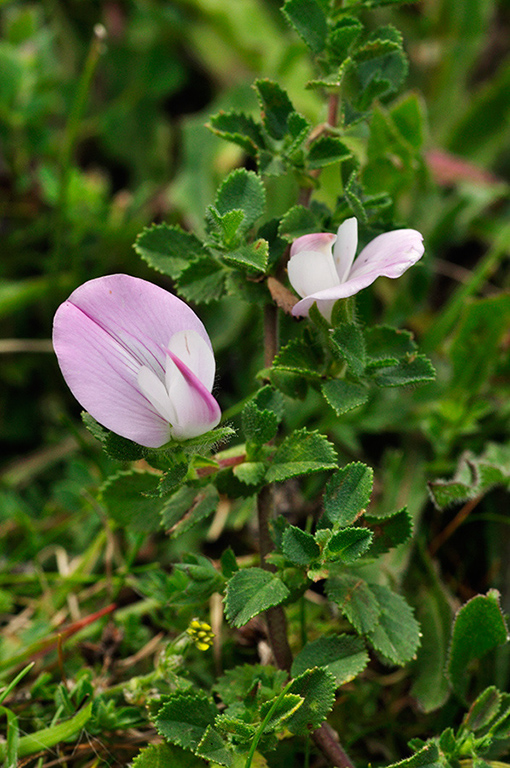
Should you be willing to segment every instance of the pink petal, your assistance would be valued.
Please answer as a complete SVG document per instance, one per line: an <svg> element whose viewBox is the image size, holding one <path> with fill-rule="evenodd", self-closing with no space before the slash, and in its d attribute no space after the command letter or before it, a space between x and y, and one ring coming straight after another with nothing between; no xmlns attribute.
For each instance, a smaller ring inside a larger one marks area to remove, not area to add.
<svg viewBox="0 0 510 768"><path fill-rule="evenodd" d="M415 230L409 229L401 229L379 235L363 249L354 263L348 277L348 282L358 278L363 280L362 288L370 284L379 276L385 276L391 278L396 278L402 275L406 270L420 259L424 252L423 238L421 234ZM370 276L369 282L365 281Z"/></svg>
<svg viewBox="0 0 510 768"><path fill-rule="evenodd" d="M329 233L312 233L314 234L305 235L298 238L292 243L290 254L291 258L302 251L317 251L326 254L331 254L331 248L336 239L336 235Z"/></svg>
<svg viewBox="0 0 510 768"><path fill-rule="evenodd" d="M159 379L163 381L170 339L176 334L191 330L201 338L210 351L211 345L203 324L185 303L163 289L143 280L125 275L112 275L87 282L76 290L58 309L54 321L53 343L64 378L78 401L98 422L116 433L148 447L159 447L170 439L171 429L168 419L163 417L151 400L146 397L138 382L139 371L144 367ZM212 396L207 392L206 409L210 413ZM200 402L198 421L203 422L203 406ZM210 359L205 366L210 379ZM215 419L219 408L215 402ZM198 392L203 385L193 386Z"/></svg>
<svg viewBox="0 0 510 768"><path fill-rule="evenodd" d="M177 423L172 425L171 433L175 439L187 439L198 436L214 428L220 421L221 413L218 403L203 384L181 360L169 350L168 354L174 366L172 370L168 360L167 367L167 387L170 400L174 403L177 414Z"/></svg>
<svg viewBox="0 0 510 768"><path fill-rule="evenodd" d="M356 253L358 238L358 231L357 220L354 216L343 222L338 229L337 238L333 250L333 255L336 268L340 281L343 282L346 280L352 265Z"/></svg>

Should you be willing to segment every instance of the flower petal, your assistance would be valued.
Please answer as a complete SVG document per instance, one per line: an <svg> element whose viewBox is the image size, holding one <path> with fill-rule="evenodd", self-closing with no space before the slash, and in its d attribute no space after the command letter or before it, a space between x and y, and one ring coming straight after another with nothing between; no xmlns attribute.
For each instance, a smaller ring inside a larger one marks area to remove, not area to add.
<svg viewBox="0 0 510 768"><path fill-rule="evenodd" d="M172 424L171 432L173 437L177 439L186 439L198 436L214 428L220 421L221 413L218 403L208 390L184 362L177 357L172 351L168 350L166 379L168 395L175 409L177 417L177 422Z"/></svg>
<svg viewBox="0 0 510 768"><path fill-rule="evenodd" d="M396 278L402 275L406 270L420 259L424 252L424 248L422 235L418 231L411 229L403 229L381 234L370 242L361 252L353 265L348 277L349 282L353 279L363 279L363 288L370 284L379 276L385 276L391 278Z"/></svg>
<svg viewBox="0 0 510 768"><path fill-rule="evenodd" d="M305 297L312 293L326 289L339 284L339 280L330 248L328 253L317 251L300 251L289 260L287 269L289 280L293 288L301 297Z"/></svg>
<svg viewBox="0 0 510 768"><path fill-rule="evenodd" d="M214 355L210 347L196 331L190 330L185 330L174 334L171 338L167 347L174 355L180 359L201 382L209 392L212 390L215 374L215 362Z"/></svg>
<svg viewBox="0 0 510 768"><path fill-rule="evenodd" d="M99 423L118 434L148 447L160 447L171 437L169 423L157 412L140 391L137 380L140 364L127 348L70 301L66 301L58 309L54 320L53 343L64 378L76 399Z"/></svg>
<svg viewBox="0 0 510 768"><path fill-rule="evenodd" d="M337 238L333 250L333 255L336 268L340 282L344 282L347 278L353 262L356 252L358 240L358 229L357 220L354 216L343 222L338 229Z"/></svg>
<svg viewBox="0 0 510 768"><path fill-rule="evenodd" d="M336 239L336 235L329 233L315 233L302 236L293 241L290 252L290 258L302 251L317 251L327 255L331 253L331 248Z"/></svg>

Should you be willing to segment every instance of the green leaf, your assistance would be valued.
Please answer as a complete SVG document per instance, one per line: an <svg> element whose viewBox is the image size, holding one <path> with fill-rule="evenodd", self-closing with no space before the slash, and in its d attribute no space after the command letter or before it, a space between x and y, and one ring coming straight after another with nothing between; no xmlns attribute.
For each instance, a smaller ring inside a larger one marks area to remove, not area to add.
<svg viewBox="0 0 510 768"><path fill-rule="evenodd" d="M365 522L371 527L374 532L374 537L369 554L372 557L378 557L393 548L409 540L412 534L412 519L406 507L390 516L385 518L369 517L365 516Z"/></svg>
<svg viewBox="0 0 510 768"><path fill-rule="evenodd" d="M389 588L371 583L370 587L379 604L381 610L378 622L374 628L367 633L367 637L373 647L392 663L402 665L414 658L420 643L420 627L414 616L411 608L402 596L395 593Z"/></svg>
<svg viewBox="0 0 510 768"><path fill-rule="evenodd" d="M336 604L359 633L366 634L376 627L382 610L381 606L371 587L362 579L350 574L342 574L326 580L326 591L330 600Z"/></svg>
<svg viewBox="0 0 510 768"><path fill-rule="evenodd" d="M435 380L435 371L430 361L425 355L419 354L412 354L407 359L402 361L397 365L382 369L377 369L372 372L374 383L381 387L395 387L404 386L431 381Z"/></svg>
<svg viewBox="0 0 510 768"><path fill-rule="evenodd" d="M216 706L202 690L189 690L170 694L166 698L166 702L158 712L155 722L156 729L166 740L183 748L195 751L203 738L208 727L213 725L217 712Z"/></svg>
<svg viewBox="0 0 510 768"><path fill-rule="evenodd" d="M215 202L215 206L220 215L236 210L243 210L245 217L244 227L248 230L264 212L266 198L264 186L259 176L255 172L240 168L230 173L219 188Z"/></svg>
<svg viewBox="0 0 510 768"><path fill-rule="evenodd" d="M197 494L197 489L188 485L184 485L172 494L169 498L165 499L164 505L161 510L161 526L167 530L174 528L183 517L192 505Z"/></svg>
<svg viewBox="0 0 510 768"><path fill-rule="evenodd" d="M204 256L205 250L202 244L194 234L184 231L178 225L171 226L163 222L145 229L138 235L134 245L136 252L154 269L173 278L177 278L185 267L196 258Z"/></svg>
<svg viewBox="0 0 510 768"><path fill-rule="evenodd" d="M448 764L445 765L444 760L440 754L437 744L432 742L427 744L411 757L390 765L388 768L448 768Z"/></svg>
<svg viewBox="0 0 510 768"><path fill-rule="evenodd" d="M276 435L280 419L276 413L270 410L263 410L259 408L254 400L247 403L242 412L242 423L243 433L247 442L263 445L273 439Z"/></svg>
<svg viewBox="0 0 510 768"><path fill-rule="evenodd" d="M350 564L354 562L366 552L370 546L374 534L366 528L353 527L351 528L344 528L334 534L328 542L323 553L326 560L339 560L345 563Z"/></svg>
<svg viewBox="0 0 510 768"><path fill-rule="evenodd" d="M499 593L495 590L490 590L486 596L479 595L473 598L460 608L456 615L450 644L447 671L451 684L460 697L465 697L470 676L472 662L483 657L490 651L508 642L508 629L499 604Z"/></svg>
<svg viewBox="0 0 510 768"><path fill-rule="evenodd" d="M330 59L333 64L339 65L347 58L350 49L358 39L364 27L359 20L353 17L344 17L335 24L330 33L327 46Z"/></svg>
<svg viewBox="0 0 510 768"><path fill-rule="evenodd" d="M382 98L397 90L402 83L407 73L408 65L407 59L402 49L402 37L399 31L391 26L378 28L370 37L365 45L355 53L358 59L357 71L362 93L357 107L362 110L368 108L375 98Z"/></svg>
<svg viewBox="0 0 510 768"><path fill-rule="evenodd" d="M463 722L464 726L473 732L486 728L496 717L500 708L502 698L501 694L495 686L491 686L482 692L472 704Z"/></svg>
<svg viewBox="0 0 510 768"><path fill-rule="evenodd" d="M241 464L233 467L233 472L236 478L246 485L255 486L262 484L265 477L266 465L262 462L244 462Z"/></svg>
<svg viewBox="0 0 510 768"><path fill-rule="evenodd" d="M286 693L285 695L277 697L277 705L264 729L264 734L281 728L285 721L299 709L303 703L303 699L300 695L292 693ZM260 716L263 720L267 713L274 705L274 701L270 701L264 702L260 708Z"/></svg>
<svg viewBox="0 0 510 768"><path fill-rule="evenodd" d="M326 717L328 713L332 708L335 700L336 682L334 677L327 669L315 668L306 671L297 677L290 686L289 693L297 694L304 699L303 704L287 721L287 726L294 734L306 734L311 729L317 728Z"/></svg>
<svg viewBox="0 0 510 768"><path fill-rule="evenodd" d="M209 206L206 212L207 231L211 234L213 243L220 248L233 249L238 245L246 227L242 226L245 221L245 214L243 210L239 209L230 210L221 215L214 206Z"/></svg>
<svg viewBox="0 0 510 768"><path fill-rule="evenodd" d="M367 665L369 661L369 657L361 638L344 634L330 637L322 637L306 644L304 648L298 653L293 662L291 672L292 676L297 676L314 667L324 667L334 676L337 687L354 679Z"/></svg>
<svg viewBox="0 0 510 768"><path fill-rule="evenodd" d="M306 234L310 234L320 231L321 225L316 215L307 207L300 205L295 205L283 216L278 230L281 237L287 240L292 241Z"/></svg>
<svg viewBox="0 0 510 768"><path fill-rule="evenodd" d="M227 584L225 598L225 608L227 619L232 626L239 627L243 626L252 618L270 608L281 603L289 596L290 592L280 579L272 573L256 567L241 570L234 574Z"/></svg>
<svg viewBox="0 0 510 768"><path fill-rule="evenodd" d="M170 518L174 518L177 505L173 496L161 511L162 525L166 528L170 528L171 538L176 538L189 530L216 510L219 502L219 497L217 489L211 484L203 488L197 493L195 488L194 492L192 504L187 506L184 517L172 525L168 524ZM189 488L184 488L177 491L177 495L182 490L189 490Z"/></svg>
<svg viewBox="0 0 510 768"><path fill-rule="evenodd" d="M417 151L421 150L425 140L426 120L426 108L422 96L416 93L411 93L404 96L391 106L390 113L394 123L398 129L402 137Z"/></svg>
<svg viewBox="0 0 510 768"><path fill-rule="evenodd" d="M148 450L144 447L110 431L100 425L84 410L81 414L82 420L91 434L102 443L102 446L107 455L116 460L126 462L136 461L143 458L147 455Z"/></svg>
<svg viewBox="0 0 510 768"><path fill-rule="evenodd" d="M290 561L299 566L306 566L316 559L320 556L320 549L313 536L299 528L291 525L285 530L282 541L282 549L283 553Z"/></svg>
<svg viewBox="0 0 510 768"><path fill-rule="evenodd" d="M259 239L254 242L245 245L223 254L223 258L224 262L236 268L244 268L251 272L265 272L268 266L269 252L269 247L267 241L263 239Z"/></svg>
<svg viewBox="0 0 510 768"><path fill-rule="evenodd" d="M211 117L210 122L210 126L214 133L240 146L249 154L256 154L258 149L265 147L265 142L260 125L251 117L241 112L233 111L221 112Z"/></svg>
<svg viewBox="0 0 510 768"><path fill-rule="evenodd" d="M169 768L170 765L173 768L205 768L203 761L190 753L182 751L177 747L165 743L162 743L143 748L131 764L130 762L130 768Z"/></svg>
<svg viewBox="0 0 510 768"><path fill-rule="evenodd" d="M304 475L323 470L332 469L336 466L336 453L332 444L319 432L310 432L304 428L294 432L286 438L277 449L267 472L267 482L281 481L299 475Z"/></svg>
<svg viewBox="0 0 510 768"><path fill-rule="evenodd" d="M233 765L234 761L234 753L226 744L218 732L209 725L196 749L196 754L201 757L207 760L213 761L218 764L229 767Z"/></svg>
<svg viewBox="0 0 510 768"><path fill-rule="evenodd" d="M310 145L307 157L308 167L312 170L320 168L336 163L340 162L350 157L352 153L349 149L340 139L330 136L320 136Z"/></svg>
<svg viewBox="0 0 510 768"><path fill-rule="evenodd" d="M320 54L324 49L328 30L327 25L327 19L323 11L321 6L317 0L286 0L283 6L282 11L286 18L302 38L308 47L316 54Z"/></svg>
<svg viewBox="0 0 510 768"><path fill-rule="evenodd" d="M318 527L338 529L352 525L363 512L369 502L373 484L373 470L359 461L348 465L334 474L327 483L324 496L324 511L318 522Z"/></svg>
<svg viewBox="0 0 510 768"><path fill-rule="evenodd" d="M218 680L214 687L216 691L227 706L246 699L247 697L254 698L256 703L271 700L280 693L287 680L287 672L283 670L278 670L272 665L244 664L229 670Z"/></svg>
<svg viewBox="0 0 510 768"><path fill-rule="evenodd" d="M320 368L323 361L321 351L304 338L291 339L292 340L281 349L274 359L273 364L273 370L293 372L312 378L317 378L321 376Z"/></svg>
<svg viewBox="0 0 510 768"><path fill-rule="evenodd" d="M322 394L330 406L333 407L337 415L341 415L360 406L365 404L369 398L369 390L363 385L339 379L334 379L325 382L321 388Z"/></svg>
<svg viewBox="0 0 510 768"><path fill-rule="evenodd" d="M188 301L198 303L208 303L214 300L219 300L224 294L226 271L218 262L211 258L203 258L193 262L181 272L177 280L180 295Z"/></svg>
<svg viewBox="0 0 510 768"><path fill-rule="evenodd" d="M263 115L263 122L266 129L270 136L277 140L282 140L288 132L288 123L289 117L295 110L286 92L275 82L265 79L260 79L255 82L255 86L258 93Z"/></svg>
<svg viewBox="0 0 510 768"><path fill-rule="evenodd" d="M354 376L358 377L362 375L364 371L366 363L366 353L364 337L360 327L354 323L342 323L336 327L331 335L331 339L334 351L338 355L346 362Z"/></svg>
<svg viewBox="0 0 510 768"><path fill-rule="evenodd" d="M406 358L417 351L417 346L413 339L412 333L408 331L402 330L387 326L376 326L365 329L365 337L367 357L371 360L383 360L390 359L395 360L395 363Z"/></svg>
<svg viewBox="0 0 510 768"><path fill-rule="evenodd" d="M159 477L153 473L134 470L129 471L121 471L106 480L100 489L100 496L108 511L108 515L119 525L138 532L149 533L156 531L160 528L160 521L159 514L162 502L152 496L145 495L153 492L156 488Z"/></svg>

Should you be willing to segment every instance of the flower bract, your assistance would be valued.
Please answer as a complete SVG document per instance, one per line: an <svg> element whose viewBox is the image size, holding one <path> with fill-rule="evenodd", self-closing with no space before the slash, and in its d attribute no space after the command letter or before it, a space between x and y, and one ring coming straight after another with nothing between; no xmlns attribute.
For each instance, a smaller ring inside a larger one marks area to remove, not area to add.
<svg viewBox="0 0 510 768"><path fill-rule="evenodd" d="M209 337L201 321L189 306L167 291L145 280L122 274L115 274L91 280L78 287L58 309L54 317L53 344L63 376L77 400L100 424L118 434L147 447L160 447L171 439L183 440L198 436L215 427L220 419L220 407L211 393L215 374L215 361Z"/></svg>
<svg viewBox="0 0 510 768"><path fill-rule="evenodd" d="M295 316L306 316L314 302L325 319L330 320L333 306L337 300L350 297L371 284L380 276L396 278L420 259L424 251L422 234L412 229L401 229L379 235L368 244L355 259L357 244L357 219L352 217L341 224L336 235L329 233L319 233L301 236L292 243L288 267L288 274L291 285L302 298L291 310Z"/></svg>

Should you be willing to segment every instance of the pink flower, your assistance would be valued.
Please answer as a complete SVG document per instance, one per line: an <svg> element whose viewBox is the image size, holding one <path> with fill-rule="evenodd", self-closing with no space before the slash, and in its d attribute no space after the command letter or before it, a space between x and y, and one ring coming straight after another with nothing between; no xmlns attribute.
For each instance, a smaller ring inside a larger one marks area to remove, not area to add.
<svg viewBox="0 0 510 768"><path fill-rule="evenodd" d="M215 372L215 362L209 337L202 323L190 307L169 292L144 280L123 274L116 274L91 280L76 289L58 309L54 317L53 344L63 376L77 400L100 424L118 434L147 447L160 447L171 439L182 440L198 436L215 427L221 418L218 404L211 394Z"/></svg>
<svg viewBox="0 0 510 768"><path fill-rule="evenodd" d="M379 235L368 244L354 261L357 245L357 220L353 217L343 222L338 229L337 235L322 233L306 235L295 240L291 248L288 273L291 285L302 298L291 310L295 316L306 316L315 301L321 313L329 322L334 303L339 299L351 296L373 283L380 276L396 278L420 259L424 251L422 234L413 229L401 229Z"/></svg>

